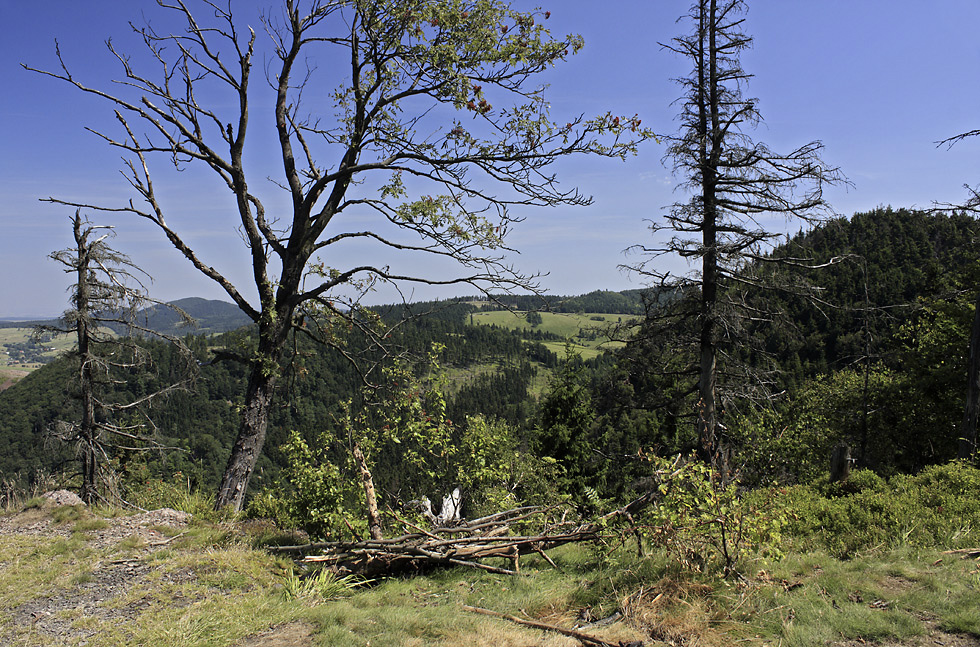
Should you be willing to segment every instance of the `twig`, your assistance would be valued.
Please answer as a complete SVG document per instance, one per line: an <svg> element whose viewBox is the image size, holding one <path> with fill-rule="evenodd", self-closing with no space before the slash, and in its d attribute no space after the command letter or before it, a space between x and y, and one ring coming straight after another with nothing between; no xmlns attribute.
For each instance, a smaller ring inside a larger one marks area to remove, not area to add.
<svg viewBox="0 0 980 647"><path fill-rule="evenodd" d="M167 545L171 543L181 537L187 534L187 531L185 531L173 536L166 539L161 540L147 543L147 545L152 547L159 546Z"/></svg>
<svg viewBox="0 0 980 647"><path fill-rule="evenodd" d="M944 551L943 554L957 554L962 555L962 559L973 558L980 558L980 548L973 548L969 549L961 549Z"/></svg>
<svg viewBox="0 0 980 647"><path fill-rule="evenodd" d="M622 619L622 614L620 611L616 611L605 618L590 623L579 627L578 630L591 629L606 626L614 623Z"/></svg>
<svg viewBox="0 0 980 647"><path fill-rule="evenodd" d="M597 645L603 647L621 647L621 643L610 642L592 635L573 630L535 621L525 620L518 617L481 608L462 605L463 610L470 612L489 616L507 620L513 623L538 629L547 631L551 631L574 638L588 645Z"/></svg>
<svg viewBox="0 0 980 647"><path fill-rule="evenodd" d="M537 545L535 545L534 548L536 552L552 566L556 571L562 571L553 560Z"/></svg>

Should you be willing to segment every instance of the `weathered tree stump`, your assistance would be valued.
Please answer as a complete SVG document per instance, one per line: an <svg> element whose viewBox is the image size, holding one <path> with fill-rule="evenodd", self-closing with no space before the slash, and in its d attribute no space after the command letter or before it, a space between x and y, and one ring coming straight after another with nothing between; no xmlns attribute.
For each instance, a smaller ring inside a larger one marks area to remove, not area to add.
<svg viewBox="0 0 980 647"><path fill-rule="evenodd" d="M831 458L830 478L831 482L838 482L846 480L849 476L851 467L851 459L850 448L846 443L840 442L834 449Z"/></svg>

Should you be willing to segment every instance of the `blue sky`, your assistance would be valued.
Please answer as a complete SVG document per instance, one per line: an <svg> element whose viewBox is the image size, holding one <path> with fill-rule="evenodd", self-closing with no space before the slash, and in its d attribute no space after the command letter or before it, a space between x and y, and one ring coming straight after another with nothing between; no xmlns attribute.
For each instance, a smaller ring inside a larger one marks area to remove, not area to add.
<svg viewBox="0 0 980 647"><path fill-rule="evenodd" d="M980 139L963 142L951 150L936 147L935 141L980 126L980 43L974 33L980 21L980 3L975 0L817 0L758 0L751 2L745 29L755 38L754 48L743 57L743 67L754 76L747 93L757 98L765 122L754 136L779 151L821 139L826 162L840 167L854 186L830 190L828 197L837 212L846 215L883 205L919 207L964 198L963 183L980 184ZM23 70L20 64L53 69L55 38L78 76L97 85L116 77L118 63L105 49L104 40L112 36L123 46L129 35L128 22L156 14L151 0L0 0L0 22L6 30L0 44L0 218L0 318L57 314L66 307L69 279L46 254L70 245L70 209L38 202L45 195L88 202L116 203L129 197L117 154L84 128L111 126L112 109L58 82ZM522 252L512 262L525 272L548 272L542 284L558 295L643 286L618 270L624 248L648 240L646 220L656 219L677 196L672 190L678 181L661 162L663 147L653 141L626 163L595 158L570 161L557 167L564 185L595 196L593 207L528 210L509 242ZM515 1L517 8L540 6L553 12L548 27L555 33L581 33L586 49L548 76L550 101L556 121L575 114L635 113L658 132L674 132L678 87L669 80L685 73L685 62L657 46L685 29L675 20L688 9L689 0L560 0ZM186 177L178 193L169 198L175 219L207 260L238 283L249 284L248 262L233 219L201 177ZM197 295L221 299L224 293L192 269L155 230L130 218L93 217L117 227L116 247L134 258L155 278L150 293L165 300ZM253 11L259 0L233 0L236 13ZM252 129L265 128L260 109L253 112ZM416 298L431 298L433 292L418 290Z"/></svg>

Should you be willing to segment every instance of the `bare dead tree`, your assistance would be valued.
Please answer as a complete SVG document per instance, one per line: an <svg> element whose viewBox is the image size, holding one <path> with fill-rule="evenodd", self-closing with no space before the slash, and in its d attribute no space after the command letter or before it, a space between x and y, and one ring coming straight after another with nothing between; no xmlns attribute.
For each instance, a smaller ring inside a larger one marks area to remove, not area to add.
<svg viewBox="0 0 980 647"><path fill-rule="evenodd" d="M555 38L542 26L551 12L518 12L504 0L286 0L262 16L260 34L231 12L231 3L214 0L158 0L159 8L182 21L182 32L162 33L149 26L133 26L149 56L136 60L108 43L124 74L111 92L86 85L73 74L59 52L60 71L39 71L114 104L122 135L101 134L107 143L127 154L125 175L140 200L113 207L59 199L55 202L132 214L153 223L196 269L219 285L257 325L257 345L253 353L239 431L215 503L241 509L249 479L262 448L287 336L301 317L313 323L302 330L329 343L336 343L337 322L370 330L359 304L361 295L379 282L401 285L470 285L481 291L537 288L535 277L523 275L505 262L506 235L520 218L514 207L588 205L589 197L560 187L550 167L558 159L579 153L621 158L634 152L636 143L649 135L635 118L576 116L563 125L554 123L536 77L583 46L579 36ZM235 221L249 250L257 304L203 257L169 221L151 175L151 158L162 157L178 168L206 167L233 198ZM289 195L288 209L269 212L251 163L269 156L248 137L252 116L265 107L272 118L257 127L271 130L277 142L282 174L271 185ZM448 276L398 272L390 261L408 254L452 262L459 272ZM372 257L339 268L336 252L353 241L373 245ZM264 60L270 93L252 77ZM142 71L148 61L157 71Z"/></svg>
<svg viewBox="0 0 980 647"><path fill-rule="evenodd" d="M980 290L978 290L974 308L974 317L971 327L969 344L967 386L963 420L958 447L958 458L965 459L973 458L977 450L977 426L980 415ZM963 185L968 193L966 200L960 205L947 204L937 205L942 211L967 211L975 214L980 213L980 186ZM950 147L968 138L980 136L980 130L970 130L938 142L938 146Z"/></svg>
<svg viewBox="0 0 980 647"><path fill-rule="evenodd" d="M695 377L697 444L700 457L715 467L724 480L728 469L721 424L725 389L729 397L745 396L746 378L759 382L756 386L766 389L765 379L745 372L733 360L733 352L744 340L746 322L765 323L770 316L751 295L767 286L766 264L777 260L766 254L780 234L769 221L775 217L813 223L832 212L823 197L823 186L846 181L838 170L821 161L822 143L813 141L783 155L752 139L749 133L762 121L755 99L742 95L750 76L741 66L740 55L753 41L744 31L745 0L696 0L685 17L692 31L661 46L686 58L691 64L691 74L677 80L684 91L679 101L681 126L677 134L665 137L668 144L667 158L682 181L678 188L689 197L672 205L663 220L650 225L656 236L666 230L672 234L666 243L628 249L647 258L628 268L649 280L661 295L673 295L668 308L655 309L666 326L688 325L693 335L690 363L680 369L678 378ZM674 274L655 265L665 254L680 257L698 268L684 274ZM806 259L780 258L782 265L808 265Z"/></svg>
<svg viewBox="0 0 980 647"><path fill-rule="evenodd" d="M94 225L76 211L72 221L75 247L51 253L50 257L65 266L65 271L75 273L76 281L72 290L72 308L65 312L59 324L38 327L37 333L75 333L78 347L69 354L77 359L74 394L81 406L80 421L56 421L48 431L59 440L74 445L80 462L81 480L80 497L87 503L98 502L113 480L110 460L114 452L121 450L142 451L163 448L149 428L151 421L144 411L151 402L186 386L194 374L191 352L178 338L158 334L139 323L140 311L151 305L162 305L172 308L189 323L189 317L178 308L149 298L142 280L148 278L128 257L111 248L106 241L114 234L109 227ZM177 346L185 362L182 379L134 398L122 399L115 396L114 388L124 383L126 376L149 365L149 354L139 341L149 335L163 337ZM120 328L130 335L118 337L111 328Z"/></svg>

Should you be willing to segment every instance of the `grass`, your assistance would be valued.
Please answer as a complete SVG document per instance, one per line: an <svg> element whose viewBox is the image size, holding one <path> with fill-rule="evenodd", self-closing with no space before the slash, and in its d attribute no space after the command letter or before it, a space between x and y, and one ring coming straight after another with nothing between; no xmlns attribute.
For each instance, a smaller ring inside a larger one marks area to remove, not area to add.
<svg viewBox="0 0 980 647"><path fill-rule="evenodd" d="M474 312L471 316L472 323L480 325L493 325L514 330L535 330L556 335L570 342L572 350L586 359L594 358L604 350L616 348L622 346L622 342L611 342L600 332L605 328L618 322L637 320L637 316L616 314L590 314L541 312L542 323L533 327L525 318L523 312L499 311ZM546 347L560 356L564 356L565 342L550 341L543 342Z"/></svg>
<svg viewBox="0 0 980 647"><path fill-rule="evenodd" d="M905 547L842 562L824 554L792 555L782 560L763 576L764 584L746 621L764 634L779 635L787 646L816 646L843 639L872 642L909 640L936 629L953 633L968 633L980 637L980 589L977 564L971 560L952 559L936 550L914 551Z"/></svg>
<svg viewBox="0 0 980 647"><path fill-rule="evenodd" d="M144 543L131 536L107 546L96 545L90 535L79 532L60 538L14 535L0 535L0 619L1 634L16 608L29 602L61 597L70 599L98 579L98 569L118 562L121 554L153 567L143 577L132 581L120 594L98 604L95 610L74 611L66 617L77 628L98 636L97 644L109 647L138 644L151 646L188 645L224 647L281 622L292 620L305 610L304 606L286 602L280 592L283 562L265 552L248 547L241 536L211 528L181 536L174 544L184 543L163 555L149 555L132 552ZM36 522L43 513L56 527L73 523L94 530L104 527L88 515L70 507L28 511ZM13 644L62 644L60 639L22 626L1 639ZM119 617L133 620L120 622Z"/></svg>
<svg viewBox="0 0 980 647"><path fill-rule="evenodd" d="M522 647L531 644L565 647L575 641L462 610L464 604L563 626L624 612L629 620L587 630L610 641L659 640L669 644L818 646L845 641L896 644L943 637L940 631L980 636L980 563L938 549L904 545L863 551L844 561L820 550L791 553L779 559L752 558L744 562L741 579L724 579L716 572L699 573L682 569L668 554L655 551L641 559L629 545L613 552L575 544L550 551L557 570L535 555L523 559L519 576L509 577L463 569L438 570L412 577L395 577L361 587L315 570L306 576L291 562L255 546L257 540L228 520L194 521L155 552L128 536L107 545L95 543L93 536L111 521L112 511L36 508L20 513L19 522L34 526L49 519L65 537L0 534L0 643L43 646L67 643L34 627L11 624L19 606L60 596L68 599L99 584L107 567L125 557L142 575L93 607L75 607L59 616L100 645L229 647L275 626L299 621L311 629L313 645Z"/></svg>

